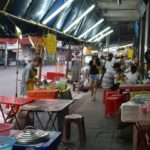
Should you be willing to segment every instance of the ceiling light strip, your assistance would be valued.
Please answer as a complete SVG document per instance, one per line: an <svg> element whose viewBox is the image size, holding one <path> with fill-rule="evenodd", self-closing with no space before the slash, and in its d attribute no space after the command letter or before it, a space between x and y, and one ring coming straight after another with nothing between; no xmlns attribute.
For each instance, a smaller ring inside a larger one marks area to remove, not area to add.
<svg viewBox="0 0 150 150"><path fill-rule="evenodd" d="M46 19L42 22L44 25L46 24L59 14L61 12L71 3L75 0L69 0L66 2L61 6L52 14Z"/></svg>
<svg viewBox="0 0 150 150"><path fill-rule="evenodd" d="M113 30L111 30L101 36L95 40L93 41L95 42L99 42L100 41L105 37L109 35L115 31Z"/></svg>
<svg viewBox="0 0 150 150"><path fill-rule="evenodd" d="M69 24L69 28L68 26L64 31L64 33L66 33L74 26L80 22L80 20L81 20L92 11L95 7L95 5L90 6L79 18L77 18L70 26Z"/></svg>
<svg viewBox="0 0 150 150"><path fill-rule="evenodd" d="M98 34L88 40L90 42L94 40L95 39L100 36L107 31L111 29L112 28L108 27L106 28L98 33Z"/></svg>
<svg viewBox="0 0 150 150"><path fill-rule="evenodd" d="M103 17L102 19L98 21L95 25L90 28L85 32L78 37L79 39L83 38L83 37L94 29L104 21Z"/></svg>

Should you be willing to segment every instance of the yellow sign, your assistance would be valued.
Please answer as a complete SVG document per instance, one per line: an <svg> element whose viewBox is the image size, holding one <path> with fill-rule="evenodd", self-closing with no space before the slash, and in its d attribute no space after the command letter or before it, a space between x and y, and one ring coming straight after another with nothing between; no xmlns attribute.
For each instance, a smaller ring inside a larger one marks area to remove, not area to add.
<svg viewBox="0 0 150 150"><path fill-rule="evenodd" d="M43 43L44 47L48 50L48 52L52 53L56 53L57 44L57 40L55 35L51 34L48 34L47 37L43 37Z"/></svg>
<svg viewBox="0 0 150 150"><path fill-rule="evenodd" d="M92 54L92 49L91 48L87 48L86 51L87 56L88 55Z"/></svg>
<svg viewBox="0 0 150 150"><path fill-rule="evenodd" d="M128 58L133 59L134 52L133 49L129 49L128 52Z"/></svg>

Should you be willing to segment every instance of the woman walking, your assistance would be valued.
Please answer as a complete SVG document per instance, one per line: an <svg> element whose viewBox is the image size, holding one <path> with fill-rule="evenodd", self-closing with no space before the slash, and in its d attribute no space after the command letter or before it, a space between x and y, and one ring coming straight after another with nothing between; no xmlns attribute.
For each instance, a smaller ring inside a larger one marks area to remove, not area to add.
<svg viewBox="0 0 150 150"><path fill-rule="evenodd" d="M97 87L98 79L99 70L101 66L101 64L99 60L97 55L96 55L92 57L92 59L89 64L90 68L90 72L89 72L91 83L90 87L91 89L92 94L91 92L91 94L92 100L96 100L95 96L96 96Z"/></svg>

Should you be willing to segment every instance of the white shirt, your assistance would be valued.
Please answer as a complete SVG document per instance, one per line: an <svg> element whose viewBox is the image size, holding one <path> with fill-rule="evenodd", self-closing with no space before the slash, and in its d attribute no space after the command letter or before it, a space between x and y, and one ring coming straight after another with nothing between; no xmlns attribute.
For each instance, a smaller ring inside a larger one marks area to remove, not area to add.
<svg viewBox="0 0 150 150"><path fill-rule="evenodd" d="M133 74L130 72L126 74L127 82L130 83L134 83L134 85L137 81L138 79L138 73L137 72Z"/></svg>
<svg viewBox="0 0 150 150"><path fill-rule="evenodd" d="M116 62L114 58L110 61L107 61L105 65L106 70L110 70L111 69L112 71L114 63Z"/></svg>
<svg viewBox="0 0 150 150"><path fill-rule="evenodd" d="M115 80L116 72L112 70L107 70L105 74L104 75L103 79L102 80L102 86L104 89L108 89L112 87L113 86L115 81L113 80Z"/></svg>

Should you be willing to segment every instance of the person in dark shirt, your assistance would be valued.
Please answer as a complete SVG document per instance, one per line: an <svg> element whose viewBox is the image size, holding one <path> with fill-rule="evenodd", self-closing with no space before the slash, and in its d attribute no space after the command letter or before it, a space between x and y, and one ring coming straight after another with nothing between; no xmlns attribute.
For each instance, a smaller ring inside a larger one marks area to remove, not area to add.
<svg viewBox="0 0 150 150"><path fill-rule="evenodd" d="M91 93L92 99L93 100L97 100L95 98L97 89L98 77L99 71L101 64L98 58L98 56L93 56L92 59L89 64L90 68L90 72L89 72L91 83L90 87L91 89L92 95Z"/></svg>

